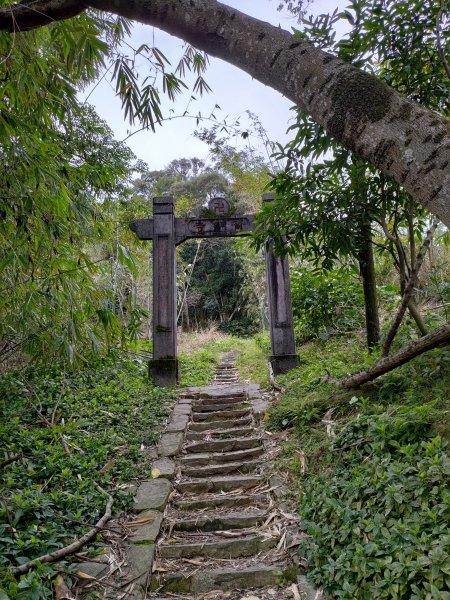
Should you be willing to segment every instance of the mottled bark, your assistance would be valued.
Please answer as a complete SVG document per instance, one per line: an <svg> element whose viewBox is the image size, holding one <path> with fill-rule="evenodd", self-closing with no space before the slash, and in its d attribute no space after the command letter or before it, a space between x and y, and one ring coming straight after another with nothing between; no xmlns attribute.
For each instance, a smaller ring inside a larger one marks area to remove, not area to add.
<svg viewBox="0 0 450 600"><path fill-rule="evenodd" d="M450 325L446 325L430 333L392 355L380 359L372 368L339 381L339 385L346 388L356 388L402 365L425 352L440 346L447 346L450 342Z"/></svg>
<svg viewBox="0 0 450 600"><path fill-rule="evenodd" d="M370 351L377 346L380 339L380 329L376 285L376 276L372 244L371 240L368 236L363 243L359 253L359 258L360 274L362 279L364 294L365 312L366 326L367 344Z"/></svg>
<svg viewBox="0 0 450 600"><path fill-rule="evenodd" d="M450 128L447 121L435 113L401 96L378 79L299 39L282 29L248 16L215 0L89 0L89 6L157 27L181 38L197 47L238 67L263 83L274 88L298 105L333 136L370 163L399 182L415 199L450 226ZM54 0L58 7L58 14L52 15L49 6L53 3L44 1L46 17L62 18L61 7L66 5L69 12L74 10L74 0ZM12 7L0 9L0 29L12 29ZM41 11L40 1L33 3L32 12ZM19 26L18 18L26 19L23 13L14 15ZM35 15L35 26L40 25Z"/></svg>

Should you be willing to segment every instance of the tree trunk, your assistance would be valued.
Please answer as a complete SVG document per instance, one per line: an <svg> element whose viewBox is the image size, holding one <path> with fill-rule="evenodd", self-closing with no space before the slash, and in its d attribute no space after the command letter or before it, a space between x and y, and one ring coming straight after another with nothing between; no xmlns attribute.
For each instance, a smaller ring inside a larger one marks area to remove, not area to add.
<svg viewBox="0 0 450 600"><path fill-rule="evenodd" d="M38 0L30 5L12 4L0 10L0 29L13 31L45 25L50 21L71 17L88 6L160 28L187 41L199 49L235 65L263 83L275 89L291 100L327 130L329 134L398 182L419 202L450 227L450 177L448 148L450 143L450 127L448 122L434 112L404 98L376 77L362 71L280 28L251 17L215 0L90 0L86 3L75 0Z"/></svg>
<svg viewBox="0 0 450 600"><path fill-rule="evenodd" d="M402 301L392 324L386 335L382 350L382 355L387 356L393 341L407 309L410 304L415 287L417 284L419 272L424 260L426 253L438 224L434 222L428 231L427 236L414 262L414 267L410 273L409 279L403 293Z"/></svg>
<svg viewBox="0 0 450 600"><path fill-rule="evenodd" d="M419 330L422 335L426 335L428 333L428 329L426 325L423 317L418 307L413 299L410 299L408 303L408 310L411 316L414 320Z"/></svg>
<svg viewBox="0 0 450 600"><path fill-rule="evenodd" d="M360 273L362 280L364 293L365 313L366 325L367 343L369 351L372 351L377 345L380 339L380 327L379 318L375 274L375 268L372 243L370 237L366 237L359 252L359 259Z"/></svg>
<svg viewBox="0 0 450 600"><path fill-rule="evenodd" d="M430 333L392 355L380 359L372 368L339 381L339 385L346 388L356 388L402 365L423 353L436 347L448 345L450 342L450 326L448 324Z"/></svg>

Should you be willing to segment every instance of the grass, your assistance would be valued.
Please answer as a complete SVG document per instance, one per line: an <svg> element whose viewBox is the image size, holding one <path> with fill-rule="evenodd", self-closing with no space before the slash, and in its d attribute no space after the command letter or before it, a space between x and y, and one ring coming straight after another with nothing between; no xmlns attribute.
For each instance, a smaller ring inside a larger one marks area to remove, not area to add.
<svg viewBox="0 0 450 600"><path fill-rule="evenodd" d="M260 334L252 338L239 338L227 335L211 328L205 332L188 334L182 334L180 341L180 369L181 375L180 386L185 387L207 385L211 383L213 379L214 370L224 354L233 350L237 352L237 358L236 365L239 372L241 381L245 383L258 383L264 388L269 388L267 361L270 350L268 343L268 336Z"/></svg>
<svg viewBox="0 0 450 600"><path fill-rule="evenodd" d="M118 356L106 359L74 373L65 370L61 365L33 366L9 372L0 378L0 397L2 450L0 460L19 453L23 456L0 470L2 493L0 507L0 560L2 575L0 586L11 599L39 600L52 597L51 582L58 570L70 571L69 561L40 567L21 577L19 581L7 574L8 569L64 546L87 531L105 511L105 496L97 489L96 484L114 495L113 511L117 512L128 507L132 497L124 484L146 477L148 472L145 449L157 442L172 401L172 393L153 386L147 379L145 362Z"/></svg>
<svg viewBox="0 0 450 600"><path fill-rule="evenodd" d="M268 336L264 334L259 334L251 338L237 339L235 343L235 347L238 352L237 361L237 368L240 374L241 381L248 383L257 383L264 389L270 388L269 379L269 373L267 364L270 351L270 344L268 340Z"/></svg>

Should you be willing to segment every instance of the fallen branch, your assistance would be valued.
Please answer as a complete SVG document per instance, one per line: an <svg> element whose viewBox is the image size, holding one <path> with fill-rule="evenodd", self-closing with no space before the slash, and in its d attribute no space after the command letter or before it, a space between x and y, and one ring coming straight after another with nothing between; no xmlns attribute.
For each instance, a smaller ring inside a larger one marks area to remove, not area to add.
<svg viewBox="0 0 450 600"><path fill-rule="evenodd" d="M93 528L80 538L69 545L56 551L41 556L33 560L23 564L13 570L12 572L15 576L24 574L39 564L56 562L68 556L77 552L99 532L112 517L112 513L113 497L110 495L97 485L96 484L97 489L108 495L108 500L104 514L102 517Z"/></svg>
<svg viewBox="0 0 450 600"><path fill-rule="evenodd" d="M0 464L0 468L2 468L7 465L19 460L23 458L23 454L22 453L18 453L14 455L1 461Z"/></svg>
<svg viewBox="0 0 450 600"><path fill-rule="evenodd" d="M433 349L440 346L444 346L450 344L450 325L447 324L421 338L417 341L403 348L396 353L386 357L381 358L374 366L365 371L356 374L342 380L337 384L346 388L356 388L396 368L429 350Z"/></svg>

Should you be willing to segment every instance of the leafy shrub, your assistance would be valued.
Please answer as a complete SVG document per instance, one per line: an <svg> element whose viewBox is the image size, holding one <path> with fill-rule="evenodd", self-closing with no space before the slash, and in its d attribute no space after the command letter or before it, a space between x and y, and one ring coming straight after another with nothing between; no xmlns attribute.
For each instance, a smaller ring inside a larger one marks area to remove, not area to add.
<svg viewBox="0 0 450 600"><path fill-rule="evenodd" d="M364 304L362 287L355 278L355 274L347 270L342 269L330 271L315 271L306 268L294 270L291 275L291 284L292 300L296 337L301 342L316 336L327 337L331 331L350 331L361 327L364 323Z"/></svg>
<svg viewBox="0 0 450 600"><path fill-rule="evenodd" d="M247 337L252 335L258 331L259 327L251 317L240 317L232 320L224 321L219 325L218 329L223 332L237 337Z"/></svg>
<svg viewBox="0 0 450 600"><path fill-rule="evenodd" d="M383 598L425 600L450 598L450 538L448 534L450 466L441 437L423 440L423 436L429 435L433 414L425 407L414 410L400 411L393 420L387 414L359 416L348 424L336 439L332 449L339 457L332 474L313 475L306 482L300 508L303 526L309 535L299 549L309 562L309 574L315 583L322 586L336 598L361 599Z"/></svg>

